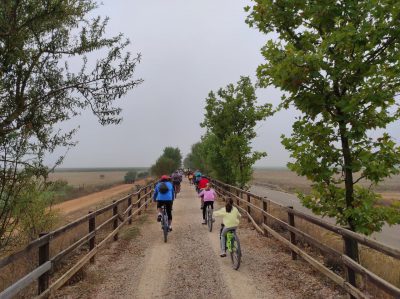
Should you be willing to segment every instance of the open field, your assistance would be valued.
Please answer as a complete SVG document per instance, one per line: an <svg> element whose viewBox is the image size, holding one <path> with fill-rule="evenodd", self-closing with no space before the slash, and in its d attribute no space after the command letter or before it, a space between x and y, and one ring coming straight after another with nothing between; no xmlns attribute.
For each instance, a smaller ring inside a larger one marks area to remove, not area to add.
<svg viewBox="0 0 400 299"><path fill-rule="evenodd" d="M62 180L68 182L68 184L74 187L95 186L110 185L123 182L126 173L131 170L138 172L147 172L149 168L139 167L131 167L129 168L62 168L58 169L53 173L48 176L51 181Z"/></svg>
<svg viewBox="0 0 400 299"><path fill-rule="evenodd" d="M57 172L49 174L49 178L51 181L62 180L68 182L68 184L74 187L96 186L103 185L111 185L117 183L121 183L123 182L126 171L109 171L105 172L101 171L96 171L86 172L76 171L72 172Z"/></svg>
<svg viewBox="0 0 400 299"><path fill-rule="evenodd" d="M258 168L254 170L252 184L257 185L265 186L276 190L294 193L298 191L307 193L311 190L310 186L311 182L304 177L300 177L295 173L285 168ZM378 186L373 189L381 194L385 202L391 203L392 202L400 199L400 175L398 175L387 179ZM360 183L363 185L367 186L367 184Z"/></svg>

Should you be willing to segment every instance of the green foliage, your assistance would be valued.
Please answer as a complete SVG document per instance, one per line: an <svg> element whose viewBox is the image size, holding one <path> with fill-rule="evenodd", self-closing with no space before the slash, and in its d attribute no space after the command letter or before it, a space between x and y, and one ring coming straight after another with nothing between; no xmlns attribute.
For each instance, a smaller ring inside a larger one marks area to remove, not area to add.
<svg viewBox="0 0 400 299"><path fill-rule="evenodd" d="M132 170L131 170L127 172L124 177L124 182L127 183L134 183L137 176L137 172Z"/></svg>
<svg viewBox="0 0 400 299"><path fill-rule="evenodd" d="M179 148L167 147L166 147L163 152L163 156L170 159L174 161L174 170L175 170L181 167L182 163L182 156Z"/></svg>
<svg viewBox="0 0 400 299"><path fill-rule="evenodd" d="M151 168L150 172L155 175L157 176L164 175L164 174L168 175L175 171L177 169L181 167L182 161L182 156L179 148L167 147L164 150L162 155L158 158L156 162Z"/></svg>
<svg viewBox="0 0 400 299"><path fill-rule="evenodd" d="M55 0L32 0L30 1L0 1L0 8L0 238L0 249L9 238L18 221L12 214L26 188L31 189L30 181L39 178L46 178L49 171L43 162L45 154L53 152L58 146L71 147L75 145L72 139L76 129L66 132L54 127L61 128L60 124L78 115L85 109L90 109L102 125L117 124L121 121L120 114L121 110L114 102L143 81L133 79L135 68L140 59L140 55L132 56L126 49L130 42L121 35L111 36L105 33L108 21L92 14L97 5L94 0L59 1ZM69 64L73 60L74 67L70 69ZM62 161L62 156L55 164L59 165ZM89 56L93 51L97 54ZM93 57L93 62L87 57Z"/></svg>
<svg viewBox="0 0 400 299"><path fill-rule="evenodd" d="M55 195L54 188L57 187L53 184L44 184L32 179L29 183L25 185L23 191L20 193L18 202L13 211L13 216L19 219L18 228L20 234L18 237L22 236L29 241L36 239L41 232L46 232L50 231L58 220L57 213L51 209Z"/></svg>
<svg viewBox="0 0 400 299"><path fill-rule="evenodd" d="M256 106L257 100L255 93L255 89L248 77L241 77L237 85L229 84L225 89L221 88L217 93L211 92L206 100L206 108L205 118L201 126L207 128L207 133L203 138L201 145L199 145L200 156L203 160L201 162L204 167L212 169L212 173L218 178L228 183L237 185L244 187L251 178L253 164L262 157L266 156L266 152L252 152L251 145L251 141L257 136L254 128L257 122L266 119L266 117L272 114L270 104ZM194 161L200 162L198 158L194 157Z"/></svg>
<svg viewBox="0 0 400 299"><path fill-rule="evenodd" d="M191 152L189 153L185 159L186 162L185 167L193 170L198 169L205 173L210 175L216 177L212 167L213 154L214 154L213 150L215 142L215 135L207 133L202 137L200 142L193 144L191 148Z"/></svg>
<svg viewBox="0 0 400 299"><path fill-rule="evenodd" d="M137 174L137 178L141 179L145 178L149 176L149 172L140 172Z"/></svg>
<svg viewBox="0 0 400 299"><path fill-rule="evenodd" d="M273 85L284 92L281 106L286 108L293 105L303 113L294 123L291 137L283 136L283 144L291 153L294 162L288 164L289 168L313 181L313 193L308 196L301 195L304 204L318 214L334 217L340 225L349 225L351 229L366 234L380 230L385 222L391 224L400 223L399 208L377 206L378 196L368 189L356 185L361 180L367 180L373 186L390 176L399 172L400 158L400 149L388 134L383 132L380 137L373 138L399 117L398 104L395 97L400 91L400 50L400 2L391 0L375 1L289 1L255 0L254 6L245 8L250 13L246 22L266 34L273 32L278 34L278 39L268 41L261 51L266 61L256 69L261 87Z"/></svg>

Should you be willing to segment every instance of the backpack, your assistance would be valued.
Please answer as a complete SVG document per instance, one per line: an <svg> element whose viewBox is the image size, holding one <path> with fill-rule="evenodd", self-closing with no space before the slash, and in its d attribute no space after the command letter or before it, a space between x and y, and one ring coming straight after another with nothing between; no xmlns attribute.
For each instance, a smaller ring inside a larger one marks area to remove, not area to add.
<svg viewBox="0 0 400 299"><path fill-rule="evenodd" d="M169 189L166 183L164 182L160 182L159 186L158 187L159 192L162 194L166 194L169 190Z"/></svg>

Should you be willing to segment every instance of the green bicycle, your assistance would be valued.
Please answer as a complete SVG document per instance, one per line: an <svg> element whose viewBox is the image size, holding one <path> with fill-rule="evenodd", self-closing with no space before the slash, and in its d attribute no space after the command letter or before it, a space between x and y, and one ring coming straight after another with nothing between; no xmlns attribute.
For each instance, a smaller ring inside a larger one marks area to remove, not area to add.
<svg viewBox="0 0 400 299"><path fill-rule="evenodd" d="M238 270L240 266L242 253L241 252L240 242L238 237L236 233L236 228L233 228L227 232L226 235L226 239L225 248L229 253L231 258L232 266L234 270ZM221 223L221 227L220 236L221 234L224 226Z"/></svg>

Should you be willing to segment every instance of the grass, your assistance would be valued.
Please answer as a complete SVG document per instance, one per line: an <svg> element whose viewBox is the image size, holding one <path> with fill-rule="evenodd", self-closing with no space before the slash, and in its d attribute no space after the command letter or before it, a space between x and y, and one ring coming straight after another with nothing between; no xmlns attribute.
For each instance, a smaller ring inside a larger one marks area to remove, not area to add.
<svg viewBox="0 0 400 299"><path fill-rule="evenodd" d="M121 232L120 237L123 240L127 241L131 241L135 239L140 236L140 228L138 227L147 222L148 218L148 216L149 215L145 214L137 217L140 217L136 219L136 221L135 226L131 226L126 228L126 229Z"/></svg>
<svg viewBox="0 0 400 299"><path fill-rule="evenodd" d="M5 267L1 268L0 273L0 292L37 267L38 254L38 250L35 248L27 255L20 258L15 262ZM84 236L88 233L88 223L84 222L71 230L67 231L60 236L50 241L50 257L52 257ZM66 258L54 266L54 272L51 278L52 282L62 274L60 270L70 268L74 263L78 261L81 256L88 251L88 244L83 244L79 250L76 250ZM141 235L138 226L146 222L146 214L142 213L139 217L134 217L132 226L127 226L120 231L120 238L127 241L132 240ZM36 288L37 282L35 281L27 288L22 292L20 298L33 298L37 291ZM113 223L110 223L96 234L96 245L100 242L111 232ZM99 226L112 216L112 211L109 211L96 217L96 226ZM58 225L63 225L74 220L60 217ZM118 207L120 213L127 208L127 200ZM80 216L85 215L88 211L79 211L79 214L74 215L75 219ZM101 206L106 205L105 201ZM20 248L14 248L15 251ZM119 195L118 198L123 197ZM112 200L111 198L107 202Z"/></svg>
<svg viewBox="0 0 400 299"><path fill-rule="evenodd" d="M122 183L125 175L127 171L111 171L105 172L99 171L95 171L79 172L72 171L68 172L56 172L49 175L49 181L55 181L59 180L67 182L70 185L77 188L97 187L99 186L110 185L117 183Z"/></svg>
<svg viewBox="0 0 400 299"><path fill-rule="evenodd" d="M298 191L308 193L311 191L311 181L307 180L305 177L299 176L295 173L285 168L273 168L269 169L265 168L255 169L253 175L252 184L266 185L273 189L290 192L296 192ZM381 194L384 200L392 201L395 200L400 200L400 174L386 179L373 189ZM369 186L366 181L361 181L361 185L365 187Z"/></svg>
<svg viewBox="0 0 400 299"><path fill-rule="evenodd" d="M360 264L387 281L400 288L400 260L391 257L361 245L359 246L360 258ZM298 190L305 192L310 191L310 182L286 169L256 169L253 176L253 183L267 186L278 190L293 191ZM328 246L335 249L340 252L343 252L343 242L341 237L318 226L303 220L295 217L295 221L296 227ZM376 190L383 195L383 204L398 204L400 199L400 176L395 176L383 182ZM393 298L375 287L372 283L365 281L359 275L358 280L361 287L365 289L375 298ZM279 206L271 204L268 209L269 213L282 220L287 222L287 214ZM340 268L339 261L326 259L326 262L334 269ZM260 215L255 214L256 218L260 221ZM274 226L272 222L268 224Z"/></svg>

